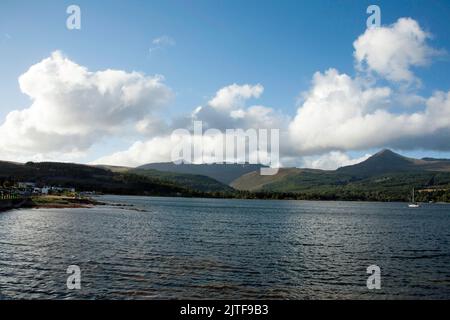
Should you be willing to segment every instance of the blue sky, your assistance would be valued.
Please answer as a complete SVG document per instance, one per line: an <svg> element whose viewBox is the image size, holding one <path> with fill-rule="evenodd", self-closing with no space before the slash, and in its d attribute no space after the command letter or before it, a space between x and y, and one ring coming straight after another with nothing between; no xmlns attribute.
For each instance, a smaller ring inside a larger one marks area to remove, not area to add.
<svg viewBox="0 0 450 320"><path fill-rule="evenodd" d="M366 30L366 7L371 4L380 5L382 25L390 25L401 17L410 17L420 23L421 28L434 36L427 43L434 48L450 50L450 1L427 1L258 1L252 0L210 1L32 1L2 0L0 6L0 93L0 119L4 120L11 110L28 108L31 100L19 90L18 77L27 71L29 67L50 56L53 51L60 50L72 60L92 71L111 69L142 72L148 75L160 74L165 77L164 83L174 91L176 97L165 110L164 117L170 118L190 111L197 106L207 104L219 89L231 84L263 84L264 92L256 103L272 108L292 117L296 114L299 94L310 88L312 75L317 71L324 72L331 67L355 77L352 43ZM437 90L446 91L450 88L450 63L447 55L440 55L427 66L414 69L415 75L421 79L422 85L415 93L429 97ZM89 161L108 152L128 147L130 140L114 138L105 141L84 159ZM82 14L82 30L68 30L65 26L67 15L65 11L69 4L79 4ZM151 52L152 40L162 36L170 37L175 43ZM431 155L450 157L450 152L419 150L405 150L407 154L414 156ZM356 156L371 152L376 148L365 150L348 150L349 154Z"/></svg>

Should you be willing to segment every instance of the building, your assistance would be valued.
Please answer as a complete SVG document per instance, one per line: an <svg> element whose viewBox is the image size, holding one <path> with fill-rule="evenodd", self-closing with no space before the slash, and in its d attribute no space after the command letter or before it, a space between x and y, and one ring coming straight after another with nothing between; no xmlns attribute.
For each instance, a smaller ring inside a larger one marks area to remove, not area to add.
<svg viewBox="0 0 450 320"><path fill-rule="evenodd" d="M21 189L31 189L35 188L36 184L32 182L18 182L17 185L18 188Z"/></svg>
<svg viewBox="0 0 450 320"><path fill-rule="evenodd" d="M34 188L33 189L33 193L38 194L46 195L49 194L50 188L51 187L46 187L38 188L40 187L36 187Z"/></svg>
<svg viewBox="0 0 450 320"><path fill-rule="evenodd" d="M76 191L75 188L71 187L51 187L49 191L46 192L48 193L51 189L51 192L56 193L70 192L73 193Z"/></svg>

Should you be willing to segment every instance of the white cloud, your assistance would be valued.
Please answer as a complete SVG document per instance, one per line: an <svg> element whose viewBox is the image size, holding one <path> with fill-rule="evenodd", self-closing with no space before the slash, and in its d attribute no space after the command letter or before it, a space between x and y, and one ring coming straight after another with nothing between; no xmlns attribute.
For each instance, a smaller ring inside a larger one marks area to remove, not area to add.
<svg viewBox="0 0 450 320"><path fill-rule="evenodd" d="M395 104L399 106L408 108L415 107L419 107L425 105L427 99L424 97L414 93L414 92L399 92L394 94L393 98L393 102L394 106Z"/></svg>
<svg viewBox="0 0 450 320"><path fill-rule="evenodd" d="M225 133L225 130L237 128L242 129L280 129L287 126L288 118L272 109L264 106L258 105L247 107L245 102L252 98L259 98L263 91L262 85L251 85L247 84L241 85L233 84L217 91L216 95L204 106L200 106L194 109L191 116L176 122L177 127L172 127L172 130L177 129L188 129L192 132L192 125L193 121L202 121L204 131L210 128L221 130L221 133ZM165 133L157 137L135 143L128 149L96 160L95 163L113 164L114 163L131 166L154 162L164 162L171 161L171 150L177 143L171 139L171 133ZM203 137L201 149L204 154L212 154L219 140L224 137L220 134L216 134L215 136ZM148 121L144 120L138 123L138 127L144 127ZM200 163L202 159L193 155L193 162ZM195 138L200 141L201 137L196 136ZM227 159L232 162L237 159ZM261 157L265 156L260 152Z"/></svg>
<svg viewBox="0 0 450 320"><path fill-rule="evenodd" d="M242 163L247 162L256 163L258 160L264 164L278 165L276 154L273 158L269 150L262 150L252 149L249 155L245 146L233 144L233 149L228 149L232 147L225 144L226 139L225 132L214 130L203 131L203 135L194 135L187 130L183 132L174 131L171 135L167 135L153 138L148 140L135 142L129 149L112 154L95 160L92 164L105 164L129 166L137 166L148 163L161 162L169 162L179 160L191 163L201 164L202 163L221 163L225 162L232 163ZM235 134L245 138L245 133L235 132Z"/></svg>
<svg viewBox="0 0 450 320"><path fill-rule="evenodd" d="M155 137L145 141L138 141L132 144L127 150L116 152L110 155L105 156L98 159L93 162L95 164L116 165L133 166L133 167L148 163L161 162L166 162L170 161L172 149L175 145L171 140L170 134L169 136Z"/></svg>
<svg viewBox="0 0 450 320"><path fill-rule="evenodd" d="M450 93L437 92L427 100L421 111L410 113L398 113L390 111L386 106L391 95L391 89L378 87L364 88L359 81L344 74L340 74L333 68L324 73L315 73L313 80L312 87L305 95L305 101L298 111L296 116L289 126L291 145L302 155L318 154L340 150L365 150L372 148L388 146L406 148L443 148L450 149L450 145L443 146L440 137L447 137L450 130Z"/></svg>
<svg viewBox="0 0 450 320"><path fill-rule="evenodd" d="M93 162L95 164L105 164L131 166L137 166L148 163L163 162L170 162L176 159L172 159L172 152L176 146L182 145L183 141L183 134L172 133L172 134L166 135L149 139L145 141L136 141L129 149L112 154L98 159ZM190 158L185 160L194 163L203 163L203 154L207 156L213 152L217 143L217 139L222 139L222 137L219 133L218 135L202 136L190 136L193 146L195 143L200 153L192 153Z"/></svg>
<svg viewBox="0 0 450 320"><path fill-rule="evenodd" d="M410 83L417 80L412 71L414 67L427 64L438 51L428 46L429 34L422 30L417 22L410 18L402 18L390 26L368 29L354 43L354 57L359 68L369 72L360 78L342 74L332 68L323 73L319 72L314 74L310 90L304 93L302 101L293 119L266 106L256 105L247 106L248 100L260 97L264 90L263 85L233 84L220 89L206 105L195 108L191 116L176 124L189 128L193 120L202 120L206 128L217 128L223 130L229 128L281 128L281 141L282 161L317 168L335 169L340 166L356 163L367 158L352 159L343 151L350 150L366 150L374 148L395 147L406 149L422 148L450 150L450 146L447 141L450 136L450 92L436 92L429 98L423 97L412 90L402 87L377 86L376 81L367 81L366 76L374 73L391 81ZM135 144L130 149L114 155L108 160L139 164L154 161L169 161L170 157L168 136L164 136ZM399 109L394 106L413 107L412 112L410 108ZM158 157L152 156L155 151Z"/></svg>
<svg viewBox="0 0 450 320"><path fill-rule="evenodd" d="M148 116L143 118L137 122L135 126L137 131L142 135L148 137L156 136L161 135L168 132L169 131L169 127L166 122L162 119L153 115L152 116Z"/></svg>
<svg viewBox="0 0 450 320"><path fill-rule="evenodd" d="M166 35L165 35L158 37L154 39L153 39L152 43L155 45L162 46L174 46L176 43L174 39Z"/></svg>
<svg viewBox="0 0 450 320"><path fill-rule="evenodd" d="M422 149L450 150L450 92L434 92L431 97L421 96L415 86L398 86L397 83L406 84L419 81L413 73L415 67L429 63L432 56L440 53L427 44L430 37L412 18L403 18L389 26L366 30L354 43L354 56L359 73L356 78L333 69L314 73L310 89L304 93L294 118L261 104L252 104L252 99L260 98L265 88L260 84L233 84L219 89L207 103L194 109L191 114L174 118L170 126L154 113L168 102L173 94L159 76L147 76L140 73L111 70L92 72L68 59L58 52L31 67L19 80L21 90L32 99L30 108L10 112L0 128L0 157L14 160L27 158L40 159L53 155L69 159L81 156L102 139L123 134L125 129L141 134L140 139L127 149L98 159L96 163L117 164L133 166L151 162L170 161L174 142L170 136L172 129L183 128L191 129L193 120L202 120L205 129L212 128L223 130L235 128L250 129L280 129L282 162L317 168L331 169L361 161L366 158L351 159L344 151L390 147L401 149ZM157 49L175 45L175 41L166 35L152 40L152 48ZM216 138L205 139L204 150L209 153L217 143ZM383 86L376 84L381 79L387 79Z"/></svg>
<svg viewBox="0 0 450 320"><path fill-rule="evenodd" d="M322 74L318 72L313 76L312 88L304 96L304 103L298 110L296 116L289 126L292 146L298 151L304 154L314 154L336 150L343 150L355 148L364 148L368 139L377 139L379 136L378 132L373 132L371 128L366 126L365 122L376 122L386 111L379 108L385 105L391 93L390 88L363 88L359 82L344 74L339 74L337 70L331 69Z"/></svg>
<svg viewBox="0 0 450 320"><path fill-rule="evenodd" d="M221 89L217 92L213 99L209 100L209 105L214 108L220 110L227 110L234 109L242 107L243 103L247 100L251 98L259 98L264 90L263 86L259 84L255 85L247 85L249 84L242 85L232 84Z"/></svg>
<svg viewBox="0 0 450 320"><path fill-rule="evenodd" d="M359 68L375 72L389 80L394 81L402 81L411 82L416 79L411 69L416 66L422 66L427 64L432 56L438 53L438 51L428 46L427 41L431 35L421 29L420 25L414 20L410 18L401 18L396 22L389 26L367 29L353 44L355 50L354 55Z"/></svg>
<svg viewBox="0 0 450 320"><path fill-rule="evenodd" d="M152 41L152 45L149 49L150 54L151 53L157 50L162 49L166 47L171 47L176 45L176 41L172 38L171 37L166 35L162 35L162 36L155 38Z"/></svg>
<svg viewBox="0 0 450 320"><path fill-rule="evenodd" d="M317 72L314 76L310 90L303 94L303 99L296 116L289 126L290 144L302 155L314 155L326 153L331 151L360 150L387 146L408 149L420 148L429 149L443 149L450 150L450 146L442 141L449 136L450 128L448 98L449 93L437 92L430 98L426 98L405 87L380 87L365 78L353 78L334 69L330 69L324 73ZM401 18L395 24L385 27L367 29L354 43L354 56L360 69L375 73L391 81L411 82L417 80L412 71L413 67L428 64L432 56L441 52L426 45L430 35L421 29L418 23L410 18ZM397 106L413 107L419 111L400 110ZM327 154L326 159L331 158Z"/></svg>
<svg viewBox="0 0 450 320"><path fill-rule="evenodd" d="M247 128L262 129L280 129L287 125L288 117L273 109L265 106L258 105L246 106L247 101L253 98L259 98L264 90L263 86L259 84L255 85L245 84L241 85L233 84L218 90L213 98L204 106L197 107L192 114L192 119L203 121L206 127L221 129L236 128L249 129Z"/></svg>
<svg viewBox="0 0 450 320"><path fill-rule="evenodd" d="M369 158L371 154L367 154L361 157L357 158L351 158L345 153L338 151L333 151L326 154L319 156L308 157L304 157L302 165L307 168L329 170L334 170L341 167L355 164L359 163Z"/></svg>
<svg viewBox="0 0 450 320"><path fill-rule="evenodd" d="M317 72L313 78L311 89L304 94L304 103L299 107L296 117L289 122L288 117L264 106L246 106L244 102L254 96L246 93L245 98L240 96L237 103L234 99L224 99L228 104L222 103L218 109L211 106L211 101L228 90L220 89L216 95L206 106L195 108L191 118L182 123L182 128L189 128L193 120L203 120L204 129L213 128L224 130L228 128L276 128L281 129L281 162L289 165L294 164L316 168L331 169L363 161L369 155L352 160L342 151L347 150L365 150L390 146L402 149L421 148L450 150L450 146L447 142L450 135L450 93L437 92L427 99L414 96L411 98L415 104L422 104L422 110L414 112L395 112L391 110L392 97L396 103L402 97L387 87L368 86L365 82L340 73L334 69L330 69L324 73ZM137 165L157 161L171 161L170 152L174 144L169 135L164 136L136 143L129 149L98 160L95 162L118 163L125 165ZM203 146L206 152L214 147L214 141ZM247 89L253 86L244 85Z"/></svg>
<svg viewBox="0 0 450 320"><path fill-rule="evenodd" d="M32 103L30 107L22 110L15 110L9 113L0 128L0 155L4 158L8 158L12 155L21 154L31 156L36 154L77 153L85 151L94 143L99 141L102 137L120 132L128 125L150 116L151 112L167 104L172 95L171 90L162 83L163 79L158 76L151 77L135 72L128 73L120 70L110 70L91 72L86 68L73 62L59 52L54 52L51 56L34 65L18 79L21 91L30 97Z"/></svg>

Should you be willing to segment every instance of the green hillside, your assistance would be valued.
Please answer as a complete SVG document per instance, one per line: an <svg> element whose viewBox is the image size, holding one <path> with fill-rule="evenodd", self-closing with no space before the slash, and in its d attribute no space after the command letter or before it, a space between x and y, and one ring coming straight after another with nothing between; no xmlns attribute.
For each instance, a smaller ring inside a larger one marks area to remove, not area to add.
<svg viewBox="0 0 450 320"><path fill-rule="evenodd" d="M96 191L105 193L122 194L151 195L195 195L197 192L171 182L126 172L120 173L92 166L68 163L45 162L37 163L29 162L25 164L18 164L6 162L0 162L0 183L4 184L14 182L34 182L41 185L47 185L65 187L74 187L80 191Z"/></svg>
<svg viewBox="0 0 450 320"><path fill-rule="evenodd" d="M238 190L245 190L252 191L263 190L267 186L274 184L278 182L283 181L289 176L293 176L302 172L302 169L294 168L279 168L277 175L260 175L260 171L254 171L246 174L231 182L230 185L234 188Z"/></svg>
<svg viewBox="0 0 450 320"><path fill-rule="evenodd" d="M234 180L247 173L259 170L263 166L258 164L184 164L186 163L178 164L166 162L168 163L155 163L143 165L136 168L137 169L150 169L167 172L189 174L200 175L207 176L220 182L229 185Z"/></svg>
<svg viewBox="0 0 450 320"><path fill-rule="evenodd" d="M147 177L151 179L156 179L179 185L185 188L205 192L229 192L233 191L233 188L210 177L204 175L196 174L181 173L177 172L161 171L153 169L146 169L134 168L119 166L97 165L95 167L109 170L116 173L131 173Z"/></svg>
<svg viewBox="0 0 450 320"><path fill-rule="evenodd" d="M417 159L407 158L388 150L383 150L361 163L332 171L294 168L283 168L274 176L261 176L259 170L260 166L255 166L203 165L184 168L204 171L215 169L215 176L235 175L240 171L245 173L230 183L233 188L208 176L177 172L160 171L153 169L132 168L113 166L95 166L76 164L47 162L22 164L9 162L0 162L0 185L10 186L17 182L35 182L39 184L64 187L74 187L80 191L95 191L114 194L214 197L239 198L331 200L409 201L412 188L416 189L416 200L421 201L443 201L450 202L450 161L445 159ZM251 172L245 172L250 169L256 169Z"/></svg>
<svg viewBox="0 0 450 320"><path fill-rule="evenodd" d="M365 161L357 164L340 168L336 170L337 172L359 176L372 176L374 175L392 172L414 172L427 171L446 172L450 172L450 160L428 158L420 159L415 159L402 156L389 150L382 150Z"/></svg>
<svg viewBox="0 0 450 320"><path fill-rule="evenodd" d="M157 179L170 182L175 183L183 187L194 190L205 192L232 192L234 189L227 185L209 177L208 176L191 174L186 174L174 172L167 172L150 169L132 169L128 172L135 174L140 175L154 179Z"/></svg>
<svg viewBox="0 0 450 320"><path fill-rule="evenodd" d="M425 201L433 200L444 201L450 200L450 169L448 160L420 160L403 157L388 150L384 150L359 164L338 169L334 171L299 169L281 169L277 175L271 176L261 176L255 172L244 175L232 182L231 185L238 190L267 193L293 193L296 198L309 199L373 200L394 201L408 201L413 186L418 190L418 201ZM290 198L293 195L285 195Z"/></svg>

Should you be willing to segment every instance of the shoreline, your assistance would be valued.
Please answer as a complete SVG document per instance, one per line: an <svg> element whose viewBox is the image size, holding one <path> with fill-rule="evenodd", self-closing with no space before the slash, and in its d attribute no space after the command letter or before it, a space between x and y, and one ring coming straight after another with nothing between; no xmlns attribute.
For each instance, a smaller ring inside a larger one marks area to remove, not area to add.
<svg viewBox="0 0 450 320"><path fill-rule="evenodd" d="M41 196L37 197L32 197L28 198L16 199L0 200L0 212L2 212L14 209L29 208L34 208L38 209L45 208L91 208L98 205L105 205L105 203L95 200L91 198L77 198L65 196Z"/></svg>
<svg viewBox="0 0 450 320"><path fill-rule="evenodd" d="M358 200L336 199L309 199L273 198L256 198L234 197L201 197L203 196L195 197L176 196L170 195L165 196L157 195L140 195L132 194L128 195L124 194L101 194L104 196L144 197L169 198L192 199L204 199L206 200L210 199L227 200L249 200L272 201L293 201L316 202L347 202L370 203L394 203L409 204L411 201L392 200L394 201L372 200ZM435 204L450 205L450 202L446 202L438 201L431 202L415 201L422 205ZM105 205L117 206L121 204L109 203L102 203Z"/></svg>
<svg viewBox="0 0 450 320"><path fill-rule="evenodd" d="M1 199L0 202L0 213L4 211L12 210L13 209L17 209L21 208L25 204L28 199L24 199L18 198L20 199Z"/></svg>
<svg viewBox="0 0 450 320"><path fill-rule="evenodd" d="M102 206L107 205L116 206L120 206L121 204L103 202L96 200L91 197L79 198L64 196L49 195L47 196L41 196L18 199L8 199L0 200L0 213L3 212L15 209L33 209L51 209L86 208L92 208L96 206ZM350 202L373 203L409 203L406 201L380 201L358 200L341 200L297 199L289 199L251 198L203 197L187 197L194 199L201 199L246 200L257 200L288 201L309 201L332 202ZM423 205L430 204L443 204L450 205L448 202L434 202L430 203L426 202L419 202ZM150 197L147 195L128 195L135 197ZM186 198L181 196L174 198ZM128 196L126 195L116 195L119 196ZM155 196L158 197L166 197L164 196ZM174 196L166 196L170 198Z"/></svg>

